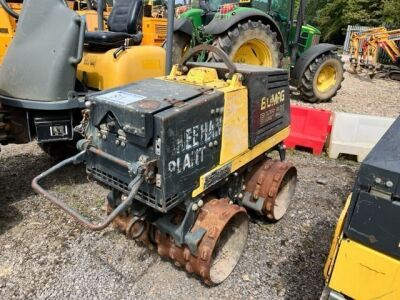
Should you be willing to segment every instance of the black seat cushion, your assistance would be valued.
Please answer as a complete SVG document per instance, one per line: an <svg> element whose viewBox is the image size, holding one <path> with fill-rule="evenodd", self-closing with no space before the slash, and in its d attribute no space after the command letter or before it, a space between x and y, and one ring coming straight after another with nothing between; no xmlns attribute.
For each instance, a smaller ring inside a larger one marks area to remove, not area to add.
<svg viewBox="0 0 400 300"><path fill-rule="evenodd" d="M131 35L123 32L100 31L99 31L95 31L97 32L86 32L85 35L85 42L89 44L96 44L107 45L117 47L124 45L125 39L131 38Z"/></svg>
<svg viewBox="0 0 400 300"><path fill-rule="evenodd" d="M107 21L109 31L85 32L85 41L86 47L93 48L100 50L106 50L123 46L126 39L129 39L129 44L136 45L141 43L142 36L141 31L141 23L143 8L143 0L115 0L113 8Z"/></svg>

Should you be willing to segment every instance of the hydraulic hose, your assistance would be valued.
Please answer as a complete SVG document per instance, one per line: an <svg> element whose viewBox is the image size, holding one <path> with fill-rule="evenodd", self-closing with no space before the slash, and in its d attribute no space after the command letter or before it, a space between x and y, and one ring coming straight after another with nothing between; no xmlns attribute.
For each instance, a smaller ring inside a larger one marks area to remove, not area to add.
<svg viewBox="0 0 400 300"><path fill-rule="evenodd" d="M0 0L0 4L7 13L14 18L17 19L19 18L19 14L14 11L14 10L9 7L6 1L7 0Z"/></svg>

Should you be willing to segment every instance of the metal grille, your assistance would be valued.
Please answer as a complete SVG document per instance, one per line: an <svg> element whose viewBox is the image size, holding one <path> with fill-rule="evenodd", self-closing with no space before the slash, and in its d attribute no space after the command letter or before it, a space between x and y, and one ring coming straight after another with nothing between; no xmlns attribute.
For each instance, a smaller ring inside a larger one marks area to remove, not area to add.
<svg viewBox="0 0 400 300"><path fill-rule="evenodd" d="M165 199L165 201L162 199L157 199L155 195L144 191L140 189L135 197L135 199L147 205L160 211L165 212L180 202L181 198L179 195L175 195L172 197ZM88 173L96 179L110 187L114 188L125 193L129 193L128 184L109 174L99 169L95 168L88 168Z"/></svg>
<svg viewBox="0 0 400 300"><path fill-rule="evenodd" d="M155 26L155 30L157 34L162 35L166 35L167 33L167 25L165 24L156 24Z"/></svg>

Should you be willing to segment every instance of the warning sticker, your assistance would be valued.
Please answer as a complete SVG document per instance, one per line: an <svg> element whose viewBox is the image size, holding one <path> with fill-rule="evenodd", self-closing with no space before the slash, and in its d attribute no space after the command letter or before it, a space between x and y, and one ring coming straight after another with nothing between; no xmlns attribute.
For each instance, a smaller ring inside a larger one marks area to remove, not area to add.
<svg viewBox="0 0 400 300"><path fill-rule="evenodd" d="M114 91L112 92L97 96L96 98L121 105L129 105L135 102L142 100L146 98L145 96L131 93L123 91Z"/></svg>

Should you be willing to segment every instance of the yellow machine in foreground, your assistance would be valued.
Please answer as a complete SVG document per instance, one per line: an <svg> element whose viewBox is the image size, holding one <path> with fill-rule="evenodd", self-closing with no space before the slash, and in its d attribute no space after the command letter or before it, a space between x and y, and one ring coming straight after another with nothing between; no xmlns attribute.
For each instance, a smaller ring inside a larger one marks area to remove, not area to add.
<svg viewBox="0 0 400 300"><path fill-rule="evenodd" d="M394 300L400 299L400 162L400 117L370 153L361 165L357 180L352 194L348 199L338 222L324 271L326 286L321 299L371 299Z"/></svg>
<svg viewBox="0 0 400 300"><path fill-rule="evenodd" d="M101 230L112 223L129 237L142 242L190 273L197 274L209 285L219 284L226 279L235 267L245 247L248 233L248 216L246 211L254 211L269 220L277 221L283 217L287 210L296 185L297 171L291 163L285 161L285 149L282 145L290 130L288 73L284 70L237 64L233 64L222 50L209 45L201 45L190 49L179 65L174 66L169 76L148 79L90 95L86 99L86 117L81 124L85 130L83 139L77 143L80 153L62 162L36 177L32 183L34 189L91 230ZM107 216L98 224L93 223L60 199L40 186L40 180L69 164L84 161L88 175L111 190L107 199ZM224 63L188 63L189 59L204 51L210 51L222 58ZM278 151L281 160L271 159L268 154L273 151Z"/></svg>
<svg viewBox="0 0 400 300"><path fill-rule="evenodd" d="M378 61L379 50L382 49L387 53L393 63L397 63L400 58L400 50L395 41L400 39L400 29L388 31L385 27L378 27L358 33L358 32L353 33L351 39L351 47L350 51L351 53L350 63L354 73L359 73L363 69L368 70L370 76L373 77L379 71L386 71L389 77L391 78L400 80L400 68L391 67L387 70L380 68Z"/></svg>

